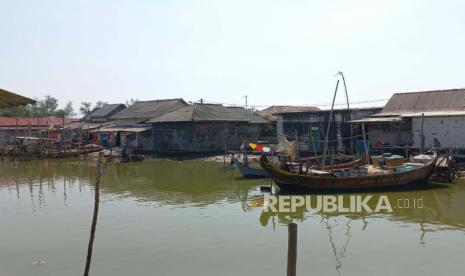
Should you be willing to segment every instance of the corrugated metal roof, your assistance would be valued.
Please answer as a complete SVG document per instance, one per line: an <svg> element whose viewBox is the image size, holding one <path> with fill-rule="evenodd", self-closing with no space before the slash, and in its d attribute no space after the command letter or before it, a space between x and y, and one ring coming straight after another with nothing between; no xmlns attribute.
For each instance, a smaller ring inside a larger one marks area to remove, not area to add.
<svg viewBox="0 0 465 276"><path fill-rule="evenodd" d="M16 127L17 124L19 128L20 127L25 127L31 125L32 127L39 126L50 126L54 125L59 126L63 125L63 118L55 117L32 118L24 117L12 117L0 116L0 127ZM72 118L64 118L65 125L73 122L78 121L78 119Z"/></svg>
<svg viewBox="0 0 465 276"><path fill-rule="evenodd" d="M278 116L274 115L276 114L283 113L306 112L314 112L320 110L318 107L304 106L280 106L274 105L259 111L256 113L262 116L267 120L270 121L275 122L278 120Z"/></svg>
<svg viewBox="0 0 465 276"><path fill-rule="evenodd" d="M394 94L386 104L382 111L378 116L393 115L400 115L403 113L412 113L438 111L465 111L465 89L452 89L450 90L427 91L421 92L399 93Z"/></svg>
<svg viewBox="0 0 465 276"><path fill-rule="evenodd" d="M216 121L239 121L253 123L266 123L267 121L259 115L252 113L252 112L241 107L226 107L221 105L211 104L194 104L184 108L174 111L149 121L151 123L174 122L185 122Z"/></svg>
<svg viewBox="0 0 465 276"><path fill-rule="evenodd" d="M36 101L32 99L13 93L3 89L0 89L0 108L15 106L31 104L35 103Z"/></svg>
<svg viewBox="0 0 465 276"><path fill-rule="evenodd" d="M138 101L133 105L119 112L111 117L111 119L152 119L187 106L189 105L182 99L178 98L179 99L169 99L149 101Z"/></svg>
<svg viewBox="0 0 465 276"><path fill-rule="evenodd" d="M274 114L287 113L292 113L309 112L313 112L320 111L320 108L312 106L272 106L267 108L260 111L260 112L267 113L274 115Z"/></svg>
<svg viewBox="0 0 465 276"><path fill-rule="evenodd" d="M111 115L111 113L121 108L124 108L127 107L123 104L108 104L104 106L99 108L97 108L95 109L83 118L83 120L89 120L92 118L103 118L107 116Z"/></svg>

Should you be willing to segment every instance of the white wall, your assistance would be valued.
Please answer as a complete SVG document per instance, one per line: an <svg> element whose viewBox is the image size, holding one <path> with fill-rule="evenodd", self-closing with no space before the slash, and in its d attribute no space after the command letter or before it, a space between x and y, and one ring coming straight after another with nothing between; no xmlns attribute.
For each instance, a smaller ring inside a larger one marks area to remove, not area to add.
<svg viewBox="0 0 465 276"><path fill-rule="evenodd" d="M444 116L440 117L424 117L425 149L431 146L433 142L433 138L437 138L441 144L441 147L446 148L456 148L465 149L465 116ZM421 142L420 136L421 130L421 117L412 118L412 126L413 138L416 145L420 146Z"/></svg>

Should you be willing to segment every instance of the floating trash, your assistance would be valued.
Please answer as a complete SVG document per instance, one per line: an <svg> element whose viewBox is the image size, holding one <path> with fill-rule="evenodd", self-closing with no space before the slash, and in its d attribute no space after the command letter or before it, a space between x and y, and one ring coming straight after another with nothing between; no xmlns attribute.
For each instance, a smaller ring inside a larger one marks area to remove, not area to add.
<svg viewBox="0 0 465 276"><path fill-rule="evenodd" d="M31 264L34 266L41 266L46 264L46 263L45 261L41 259L37 259L36 261Z"/></svg>

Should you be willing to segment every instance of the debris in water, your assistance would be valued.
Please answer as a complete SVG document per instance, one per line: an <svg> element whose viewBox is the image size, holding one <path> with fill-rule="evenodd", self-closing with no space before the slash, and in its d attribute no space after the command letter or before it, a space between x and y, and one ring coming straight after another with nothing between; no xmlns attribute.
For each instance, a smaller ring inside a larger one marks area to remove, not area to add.
<svg viewBox="0 0 465 276"><path fill-rule="evenodd" d="M34 266L41 266L46 264L46 263L45 261L41 259L37 259L36 261L31 264Z"/></svg>

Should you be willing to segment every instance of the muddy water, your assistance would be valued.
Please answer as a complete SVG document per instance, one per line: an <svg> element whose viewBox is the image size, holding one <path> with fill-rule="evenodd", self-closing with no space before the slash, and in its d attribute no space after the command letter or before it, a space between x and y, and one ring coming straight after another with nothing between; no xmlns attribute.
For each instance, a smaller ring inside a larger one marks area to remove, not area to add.
<svg viewBox="0 0 465 276"><path fill-rule="evenodd" d="M298 242L297 275L464 275L465 239L465 182L448 185L428 183L422 189L385 191L370 194L375 199L386 196L392 204L393 212L308 212L302 207L293 212L264 211L263 202L265 194L260 192L260 185L268 184L270 180L243 180L237 171L224 169L222 163L155 161L138 163L106 165L102 185L101 204L91 269L93 275L285 275L287 256L287 224L292 221L298 224ZM2 161L0 167L0 275L82 275L90 227L93 199L93 180L95 176L95 164L84 161L38 161L16 162ZM422 208L413 205L419 198L422 202ZM353 194L344 194L344 202ZM42 259L44 264L33 264Z"/></svg>

